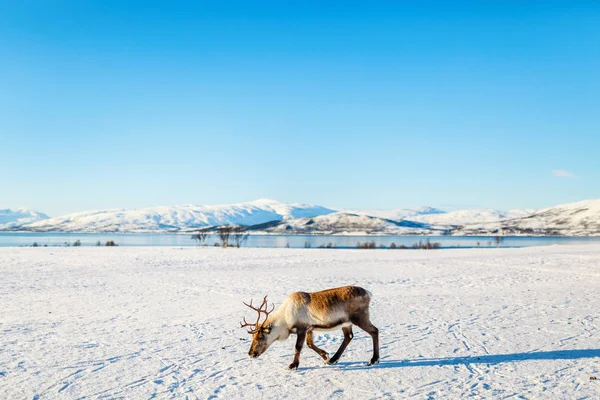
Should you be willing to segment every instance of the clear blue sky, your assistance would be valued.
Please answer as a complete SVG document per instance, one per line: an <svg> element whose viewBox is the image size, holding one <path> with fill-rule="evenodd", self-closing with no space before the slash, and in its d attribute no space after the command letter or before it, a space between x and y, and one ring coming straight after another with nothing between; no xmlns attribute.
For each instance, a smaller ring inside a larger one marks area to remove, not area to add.
<svg viewBox="0 0 600 400"><path fill-rule="evenodd" d="M476 207L509 208L546 206L600 196L600 7L598 2L507 1L439 2L296 2L216 2L41 1L2 1L0 14L0 207L30 206L53 215L91 209L161 205L241 202L263 197L351 208L391 208L427 205L450 208Z"/></svg>

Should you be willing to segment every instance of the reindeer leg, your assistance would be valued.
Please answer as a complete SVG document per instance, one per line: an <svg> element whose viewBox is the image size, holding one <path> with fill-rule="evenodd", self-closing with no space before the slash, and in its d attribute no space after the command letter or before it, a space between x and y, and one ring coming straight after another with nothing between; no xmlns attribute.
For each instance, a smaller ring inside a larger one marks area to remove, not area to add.
<svg viewBox="0 0 600 400"><path fill-rule="evenodd" d="M325 362L326 364L328 360L328 353L314 345L313 338L312 329L307 332L306 340L307 346L313 350L321 356Z"/></svg>
<svg viewBox="0 0 600 400"><path fill-rule="evenodd" d="M297 339L295 347L295 354L293 362L288 367L288 369L293 369L293 370L298 368L300 355L304 342L305 341L307 332L306 329L298 329L297 332Z"/></svg>
<svg viewBox="0 0 600 400"><path fill-rule="evenodd" d="M339 359L352 339L353 337L352 326L347 326L349 327L343 327L342 329L344 334L344 338L342 343L337 351L334 355L327 363L331 365L336 364Z"/></svg>
<svg viewBox="0 0 600 400"><path fill-rule="evenodd" d="M372 337L373 345L373 356L367 365L370 366L375 364L379 362L379 346L378 329L370 321L367 315L351 322L354 323L366 332Z"/></svg>

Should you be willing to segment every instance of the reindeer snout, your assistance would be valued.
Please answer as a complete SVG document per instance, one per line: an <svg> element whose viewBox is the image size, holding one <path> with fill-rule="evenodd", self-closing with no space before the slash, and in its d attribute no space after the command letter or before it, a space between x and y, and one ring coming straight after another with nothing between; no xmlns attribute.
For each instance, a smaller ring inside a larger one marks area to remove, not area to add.
<svg viewBox="0 0 600 400"><path fill-rule="evenodd" d="M257 358L258 356L258 354L256 352L250 351L248 354L249 357L252 358Z"/></svg>

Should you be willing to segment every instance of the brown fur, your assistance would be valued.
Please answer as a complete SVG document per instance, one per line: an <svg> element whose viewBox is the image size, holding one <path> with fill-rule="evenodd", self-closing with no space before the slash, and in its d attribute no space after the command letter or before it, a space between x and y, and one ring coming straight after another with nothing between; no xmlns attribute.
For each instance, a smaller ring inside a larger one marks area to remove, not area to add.
<svg viewBox="0 0 600 400"><path fill-rule="evenodd" d="M316 314L323 315L332 310L340 308L352 312L362 307L368 307L370 300L368 293L365 289L354 286L346 286L311 293L301 292L295 292L289 296L294 302L308 306L311 311Z"/></svg>

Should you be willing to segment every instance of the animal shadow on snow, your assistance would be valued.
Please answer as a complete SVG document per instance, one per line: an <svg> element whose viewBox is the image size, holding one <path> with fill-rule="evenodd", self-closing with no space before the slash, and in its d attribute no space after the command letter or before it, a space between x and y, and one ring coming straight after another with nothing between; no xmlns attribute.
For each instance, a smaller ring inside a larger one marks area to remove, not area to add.
<svg viewBox="0 0 600 400"><path fill-rule="evenodd" d="M348 370L391 368L422 367L433 366L448 366L470 364L498 364L506 362L513 362L535 360L565 360L582 359L600 357L600 349L580 349L576 350L564 350L544 351L521 353L476 356L441 358L437 358L406 360L388 360L382 359L378 365L367 367L364 362L338 362L337 367Z"/></svg>

